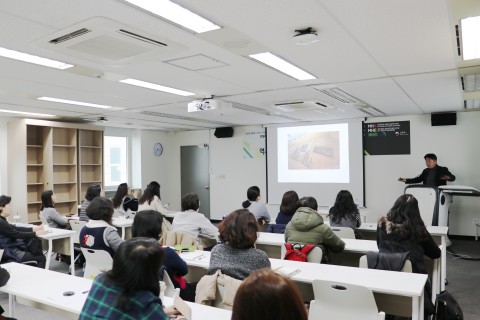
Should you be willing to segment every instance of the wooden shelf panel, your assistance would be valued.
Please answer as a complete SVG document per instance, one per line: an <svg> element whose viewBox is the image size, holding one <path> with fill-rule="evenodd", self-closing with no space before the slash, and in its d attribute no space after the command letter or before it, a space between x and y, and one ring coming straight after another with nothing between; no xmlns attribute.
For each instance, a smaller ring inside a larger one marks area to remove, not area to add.
<svg viewBox="0 0 480 320"><path fill-rule="evenodd" d="M81 147L93 147L102 148L103 146L103 132L101 131L85 130L79 130L79 143Z"/></svg>
<svg viewBox="0 0 480 320"><path fill-rule="evenodd" d="M76 146L76 139L77 135L76 134L77 130L73 128L65 128L53 127L52 130L53 130L52 134L53 138L53 145L65 146L66 145L72 146Z"/></svg>
<svg viewBox="0 0 480 320"><path fill-rule="evenodd" d="M26 126L27 134L27 146L38 146L42 147L45 146L48 136L50 129L46 127L33 125L28 125Z"/></svg>
<svg viewBox="0 0 480 320"><path fill-rule="evenodd" d="M43 157L43 153L44 151L42 147L38 147L33 148L27 148L27 165L35 165L42 164L44 160Z"/></svg>
<svg viewBox="0 0 480 320"><path fill-rule="evenodd" d="M80 163L83 164L88 164L92 163L97 164L101 164L102 162L102 149L98 148L89 148L85 149L81 149L80 152Z"/></svg>
<svg viewBox="0 0 480 320"><path fill-rule="evenodd" d="M63 147L54 147L53 150L53 158L56 163L67 164L71 164L76 163L77 159L77 156L76 149L71 147L65 147L61 146Z"/></svg>
<svg viewBox="0 0 480 320"><path fill-rule="evenodd" d="M77 201L69 201L67 202L57 202L55 205L56 210L60 213L64 215L69 214L77 214L78 212L78 208Z"/></svg>
<svg viewBox="0 0 480 320"><path fill-rule="evenodd" d="M74 165L54 165L53 172L53 183L58 183L62 181L70 182L71 181L77 181L77 173L76 166Z"/></svg>
<svg viewBox="0 0 480 320"><path fill-rule="evenodd" d="M54 191L56 195L57 199L57 203L70 202L77 202L77 185L75 184L55 184L54 187Z"/></svg>
<svg viewBox="0 0 480 320"><path fill-rule="evenodd" d="M31 185L34 184L42 184L43 186L44 176L44 170L43 166L39 165L31 166L33 165L28 165L27 168L27 184Z"/></svg>
<svg viewBox="0 0 480 320"><path fill-rule="evenodd" d="M43 184L37 184L33 185L27 185L27 202L30 203L36 203L41 202L41 195L44 190L43 189Z"/></svg>

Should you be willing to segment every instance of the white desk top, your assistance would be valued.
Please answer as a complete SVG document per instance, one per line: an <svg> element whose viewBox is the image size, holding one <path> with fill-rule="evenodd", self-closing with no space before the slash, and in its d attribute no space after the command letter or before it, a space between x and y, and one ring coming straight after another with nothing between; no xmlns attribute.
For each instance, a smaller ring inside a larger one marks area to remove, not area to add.
<svg viewBox="0 0 480 320"><path fill-rule="evenodd" d="M48 233L44 235L39 235L38 237L46 240L53 239L65 238L76 235L76 232L71 230L62 229L56 228L48 228Z"/></svg>
<svg viewBox="0 0 480 320"><path fill-rule="evenodd" d="M290 278L295 282L311 283L314 279L329 280L365 286L376 292L413 297L420 297L427 279L427 275L421 274L407 273L369 269L322 264L300 262L269 258L272 268L284 266L300 270ZM183 253L179 255L188 265L208 269L210 260L210 252L204 251L196 251L189 253Z"/></svg>
<svg viewBox="0 0 480 320"><path fill-rule="evenodd" d="M20 297L47 305L76 314L80 313L92 284L92 280L87 278L77 277L53 271L38 268L22 264L14 263L9 263L2 265L10 274L10 278L7 284L0 288L1 291ZM209 320L213 319L224 320L231 320L231 311L188 302L187 303L192 309L192 320ZM173 304L173 298L165 297L163 303L168 306ZM64 291L74 291L75 294L71 296L63 296Z"/></svg>
<svg viewBox="0 0 480 320"><path fill-rule="evenodd" d="M433 236L440 236L447 235L448 231L448 226L427 226L427 231ZM362 223L360 227L358 229L361 231L367 231L376 232L377 228L377 224L375 223Z"/></svg>
<svg viewBox="0 0 480 320"><path fill-rule="evenodd" d="M121 218L113 218L112 221L112 225L116 227L131 227L133 223L133 219Z"/></svg>

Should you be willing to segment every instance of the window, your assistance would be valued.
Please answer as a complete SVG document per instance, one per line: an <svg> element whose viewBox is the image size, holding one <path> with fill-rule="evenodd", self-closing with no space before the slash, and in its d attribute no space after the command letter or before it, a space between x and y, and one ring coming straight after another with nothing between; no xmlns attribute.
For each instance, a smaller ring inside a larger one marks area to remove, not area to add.
<svg viewBox="0 0 480 320"><path fill-rule="evenodd" d="M127 137L105 136L104 147L104 160L105 168L104 173L105 177L104 178L106 187L116 187L123 182L127 182L128 173L127 168Z"/></svg>

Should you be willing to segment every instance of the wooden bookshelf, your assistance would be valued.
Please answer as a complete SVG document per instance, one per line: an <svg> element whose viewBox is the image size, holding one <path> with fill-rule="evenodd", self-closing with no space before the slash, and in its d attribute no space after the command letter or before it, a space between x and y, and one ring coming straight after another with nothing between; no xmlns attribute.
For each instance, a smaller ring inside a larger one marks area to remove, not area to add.
<svg viewBox="0 0 480 320"><path fill-rule="evenodd" d="M100 184L103 188L103 131L87 130L79 130L78 134L79 138L78 146L79 144L79 162L78 175L80 184L79 185L79 193L78 197L80 201L79 202L83 201L86 192L90 184Z"/></svg>

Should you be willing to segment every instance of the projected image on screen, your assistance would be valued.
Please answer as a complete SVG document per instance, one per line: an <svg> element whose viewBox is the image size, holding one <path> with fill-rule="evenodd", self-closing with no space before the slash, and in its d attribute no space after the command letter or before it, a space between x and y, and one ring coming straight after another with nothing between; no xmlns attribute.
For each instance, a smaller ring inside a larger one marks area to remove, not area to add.
<svg viewBox="0 0 480 320"><path fill-rule="evenodd" d="M329 169L339 169L340 165L339 148L339 131L332 131L330 132L319 132L307 133L299 136L295 135L288 136L288 169L291 170L301 169L306 170Z"/></svg>
<svg viewBox="0 0 480 320"><path fill-rule="evenodd" d="M325 125L302 126L278 128L277 135L278 182L328 183L349 183L349 157L348 134L348 124L329 124Z"/></svg>

